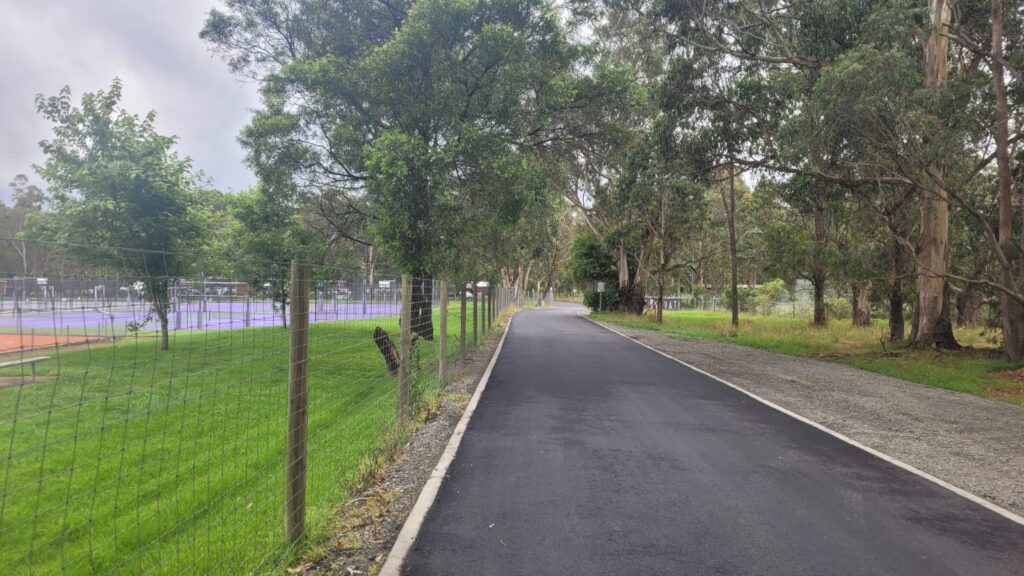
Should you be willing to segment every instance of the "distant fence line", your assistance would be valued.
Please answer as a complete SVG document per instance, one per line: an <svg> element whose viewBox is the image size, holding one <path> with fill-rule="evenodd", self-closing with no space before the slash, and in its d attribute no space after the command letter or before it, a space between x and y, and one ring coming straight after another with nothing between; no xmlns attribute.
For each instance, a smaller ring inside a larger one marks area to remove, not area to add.
<svg viewBox="0 0 1024 576"><path fill-rule="evenodd" d="M359 272L295 262L255 290L242 280L193 277L170 281L169 349L161 352L151 305L139 285L150 279L122 270L117 276L55 275L42 283L7 275L0 312L0 567L2 574L101 574L266 573L292 560L310 531L322 527L368 472L399 445L415 415L437 397L465 360L494 330L499 317L510 307L530 305L535 297L509 288L395 275L377 275L370 284ZM261 289L271 286L287 290L274 296Z"/></svg>

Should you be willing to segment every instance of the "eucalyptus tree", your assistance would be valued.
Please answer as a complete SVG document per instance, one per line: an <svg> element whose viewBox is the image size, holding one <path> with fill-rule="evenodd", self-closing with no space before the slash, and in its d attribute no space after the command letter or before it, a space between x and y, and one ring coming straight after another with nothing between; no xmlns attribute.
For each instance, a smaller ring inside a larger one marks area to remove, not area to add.
<svg viewBox="0 0 1024 576"><path fill-rule="evenodd" d="M591 136L561 148L560 155L568 168L568 183L563 189L565 196L576 208L583 222L610 251L616 263L618 294L623 309L639 314L644 310L644 291L650 275L651 237L642 229L636 226L636 214L619 197L622 189L619 185L630 150L640 142L651 123L651 93L631 67L602 55L594 64L590 77L576 86L582 98L590 100L599 97L609 103L605 106L581 108L572 113L572 123Z"/></svg>
<svg viewBox="0 0 1024 576"><path fill-rule="evenodd" d="M283 326L287 327L288 318L287 311L290 295L290 262L297 257L316 261L328 247L302 219L300 209L289 190L277 188L272 183L262 182L254 188L239 194L233 201L233 215L237 223L232 236L237 248L235 267L247 280L254 289L261 292L270 299L279 315Z"/></svg>
<svg viewBox="0 0 1024 576"><path fill-rule="evenodd" d="M513 226L530 200L545 188L538 157L577 135L559 116L581 106L573 87L578 52L565 36L555 5L545 0L449 0L332 2L324 0L228 0L224 8L212 11L201 35L225 56L234 71L260 79L265 103L242 137L257 167L271 159L275 166L287 166L299 187L309 195L321 195L330 188L334 202L355 208L363 198L376 245L401 269L417 277L413 328L424 338L432 337L429 303L430 277L454 268L466 246L479 245L484 239L473 218L483 210Z"/></svg>
<svg viewBox="0 0 1024 576"><path fill-rule="evenodd" d="M687 177L686 162L681 162L672 133L657 125L651 133L634 147L627 158L622 178L619 182L620 192L617 197L623 208L636 215L636 228L650 240L650 251L653 262L651 266L657 290L655 317L658 324L663 321L664 299L667 279L670 274L692 264L678 259L684 244L697 228L696 224L704 217L704 205L705 189Z"/></svg>
<svg viewBox="0 0 1024 576"><path fill-rule="evenodd" d="M18 271L22 276L39 275L40 271L39 266L43 253L47 252L46 247L26 242L25 237L30 225L30 219L41 217L47 200L45 192L35 184L31 184L27 176L19 173L9 184L11 191L11 207L6 206L0 200L0 234L6 238L4 242L9 243L15 252L18 260ZM13 266L6 270L10 272L16 271Z"/></svg>
<svg viewBox="0 0 1024 576"><path fill-rule="evenodd" d="M951 142L962 141L963 132L949 128L944 107L958 92L947 88L945 68L949 53L942 37L945 15L940 2L934 25L920 23L921 8L908 1L844 0L782 2L689 0L664 3L661 15L669 22L668 31L687 52L702 54L736 66L744 73L733 81L749 81L786 101L777 130L763 130L764 141L739 163L772 171L810 176L823 183L852 188L883 185L913 186L917 189L922 212L917 255L919 288L916 345L957 348L950 324L945 293L948 246L948 199L937 168L955 154ZM836 84L854 75L885 77L885 81L858 78L860 85L837 91ZM761 106L748 108L753 116L764 118L766 109ZM862 98L851 106L852 95Z"/></svg>

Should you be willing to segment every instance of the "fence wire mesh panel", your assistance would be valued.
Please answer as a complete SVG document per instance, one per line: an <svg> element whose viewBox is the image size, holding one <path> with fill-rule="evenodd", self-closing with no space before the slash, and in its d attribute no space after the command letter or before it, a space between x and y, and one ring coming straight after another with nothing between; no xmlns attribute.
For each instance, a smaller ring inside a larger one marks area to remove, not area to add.
<svg viewBox="0 0 1024 576"><path fill-rule="evenodd" d="M471 322L459 305L467 283L448 282L446 334L440 334L440 282L432 278L405 278L323 266L308 266L308 326L294 315L290 263L263 263L245 278L174 274L165 254L128 254L134 265L30 278L0 271L0 574L228 574L273 572L291 560L312 535L322 534L334 511L402 442L410 423L400 421L400 389L407 384L409 421L421 420L437 403L445 385L438 377L443 340L449 374L457 374L462 331ZM285 513L293 510L288 485L297 465L290 427L290 375L294 384L296 359L306 364L301 506L305 538L289 539L285 533ZM496 287L493 292L498 313L513 303L509 291ZM308 331L296 357L295 326ZM412 319L404 342L401 317ZM409 292L409 310L403 315L403 294Z"/></svg>

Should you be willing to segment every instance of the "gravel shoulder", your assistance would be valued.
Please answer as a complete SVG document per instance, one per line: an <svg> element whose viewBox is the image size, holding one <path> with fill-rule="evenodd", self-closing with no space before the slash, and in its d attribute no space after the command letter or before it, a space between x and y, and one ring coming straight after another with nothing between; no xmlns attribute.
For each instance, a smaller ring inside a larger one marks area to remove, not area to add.
<svg viewBox="0 0 1024 576"><path fill-rule="evenodd" d="M930 387L842 365L713 341L685 339L666 334L609 324L614 330L732 383L818 423L1020 515L1024 514L1024 407Z"/></svg>

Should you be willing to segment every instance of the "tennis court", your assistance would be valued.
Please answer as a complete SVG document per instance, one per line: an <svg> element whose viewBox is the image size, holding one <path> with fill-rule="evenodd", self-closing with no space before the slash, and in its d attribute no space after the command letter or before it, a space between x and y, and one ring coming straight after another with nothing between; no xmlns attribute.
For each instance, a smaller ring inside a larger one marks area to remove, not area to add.
<svg viewBox="0 0 1024 576"><path fill-rule="evenodd" d="M101 340L101 338L94 337L63 334L56 335L52 334L36 334L32 333L10 334L0 333L0 354L4 354L23 350L28 351L54 347L58 345L62 346L80 344L91 341Z"/></svg>

